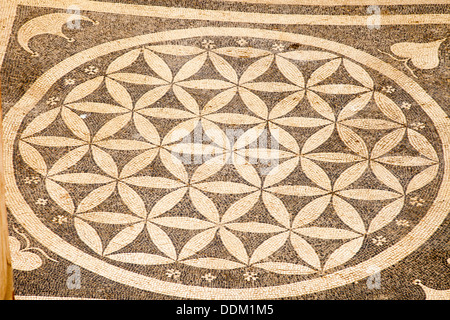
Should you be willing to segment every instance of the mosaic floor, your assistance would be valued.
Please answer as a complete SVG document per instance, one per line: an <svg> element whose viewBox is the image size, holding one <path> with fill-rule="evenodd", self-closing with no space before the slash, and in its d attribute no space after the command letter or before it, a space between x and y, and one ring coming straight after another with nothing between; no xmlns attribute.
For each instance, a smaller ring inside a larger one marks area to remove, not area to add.
<svg viewBox="0 0 450 320"><path fill-rule="evenodd" d="M16 297L21 298L147 299L450 299L450 269L449 214L450 209L449 30L450 17L448 0L400 6L359 5L330 7L325 0L316 4L284 1L152 1L113 1L19 0L0 3L0 10L7 13L1 35L1 83L8 215Z"/></svg>

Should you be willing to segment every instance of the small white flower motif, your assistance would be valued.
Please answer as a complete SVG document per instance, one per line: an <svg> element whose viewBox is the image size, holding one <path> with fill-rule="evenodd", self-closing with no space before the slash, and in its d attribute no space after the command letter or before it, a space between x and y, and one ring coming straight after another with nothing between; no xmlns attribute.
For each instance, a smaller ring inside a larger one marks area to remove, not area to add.
<svg viewBox="0 0 450 320"><path fill-rule="evenodd" d="M84 72L90 75L93 75L99 72L98 68L92 65L84 69Z"/></svg>
<svg viewBox="0 0 450 320"><path fill-rule="evenodd" d="M410 104L412 103L405 102L401 102L403 103L399 106L402 108L408 110L410 109L412 105Z"/></svg>
<svg viewBox="0 0 450 320"><path fill-rule="evenodd" d="M43 206L47 205L48 199L40 198L38 199L37 199L35 203L38 205L42 205Z"/></svg>
<svg viewBox="0 0 450 320"><path fill-rule="evenodd" d="M206 39L202 41L202 47L206 49L213 49L217 46L215 45L213 40L206 40Z"/></svg>
<svg viewBox="0 0 450 320"><path fill-rule="evenodd" d="M395 92L395 88L389 85L390 86L384 86L382 89L382 91L387 93L391 93Z"/></svg>
<svg viewBox="0 0 450 320"><path fill-rule="evenodd" d="M415 196L410 198L410 204L414 206L423 206L426 202L427 201L417 196Z"/></svg>
<svg viewBox="0 0 450 320"><path fill-rule="evenodd" d="M175 280L179 279L181 275L181 272L177 270L173 269L168 269L166 272L167 277L170 278L174 279Z"/></svg>
<svg viewBox="0 0 450 320"><path fill-rule="evenodd" d="M239 46L243 47L248 45L248 41L246 41L246 40L242 38L236 41Z"/></svg>
<svg viewBox="0 0 450 320"><path fill-rule="evenodd" d="M284 49L284 45L282 44L274 44L272 47L272 48L274 51L278 51L282 52Z"/></svg>
<svg viewBox="0 0 450 320"><path fill-rule="evenodd" d="M256 281L258 279L257 274L256 272L247 272L243 274L245 280L248 281Z"/></svg>
<svg viewBox="0 0 450 320"><path fill-rule="evenodd" d="M200 277L206 281L211 282L217 278L217 277L211 274L212 273L208 273Z"/></svg>
<svg viewBox="0 0 450 320"><path fill-rule="evenodd" d="M58 97L51 97L46 101L47 105L48 105L52 106L57 104L60 100L60 98Z"/></svg>
<svg viewBox="0 0 450 320"><path fill-rule="evenodd" d="M31 183L38 184L40 182L40 178L36 176L32 176L34 177L27 177L24 179L24 183L27 184L33 184Z"/></svg>
<svg viewBox="0 0 450 320"><path fill-rule="evenodd" d="M417 122L410 124L410 127L416 130L424 129L425 128L425 124L420 122Z"/></svg>
<svg viewBox="0 0 450 320"><path fill-rule="evenodd" d="M384 236L378 236L374 238L372 238L372 243L377 246L381 246L388 241L386 239Z"/></svg>
<svg viewBox="0 0 450 320"><path fill-rule="evenodd" d="M408 221L404 219L399 219L401 220L396 220L396 225L398 226L405 227L409 227L410 225L409 221Z"/></svg>
<svg viewBox="0 0 450 320"><path fill-rule="evenodd" d="M68 78L64 80L64 84L67 86L73 85L75 84L75 80L71 78Z"/></svg>
<svg viewBox="0 0 450 320"><path fill-rule="evenodd" d="M65 223L67 223L68 220L66 216L60 215L57 216L52 219L52 221L61 225Z"/></svg>

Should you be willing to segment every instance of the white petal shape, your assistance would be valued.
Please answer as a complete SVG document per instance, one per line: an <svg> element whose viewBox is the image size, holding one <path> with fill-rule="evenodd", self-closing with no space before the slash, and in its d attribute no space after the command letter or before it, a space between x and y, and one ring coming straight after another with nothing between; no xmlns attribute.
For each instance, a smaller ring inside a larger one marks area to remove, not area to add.
<svg viewBox="0 0 450 320"><path fill-rule="evenodd" d="M332 239L352 239L360 236L360 234L348 230L342 229L322 227L309 227L307 228L299 228L294 230L295 232L300 234L306 236L314 238L331 240Z"/></svg>
<svg viewBox="0 0 450 320"><path fill-rule="evenodd" d="M401 195L398 193L384 190L368 189L351 189L347 190L342 190L337 193L344 197L353 199L371 201L387 200L397 198Z"/></svg>
<svg viewBox="0 0 450 320"><path fill-rule="evenodd" d="M320 265L321 265L319 257L313 247L305 240L296 234L291 232L290 237L291 243L295 251L301 259L316 269L320 269Z"/></svg>
<svg viewBox="0 0 450 320"><path fill-rule="evenodd" d="M220 171L226 163L229 156L225 155L220 155L218 156L210 159L200 165L192 175L191 179L191 183L197 183L206 179Z"/></svg>
<svg viewBox="0 0 450 320"><path fill-rule="evenodd" d="M298 228L316 220L325 210L329 204L331 199L331 195L326 195L316 199L310 202L301 209L295 217L292 224L292 228Z"/></svg>
<svg viewBox="0 0 450 320"><path fill-rule="evenodd" d="M162 145L166 145L172 143L177 142L183 139L189 135L190 135L197 125L199 121L196 117L195 119L193 119L187 120L179 124L174 127L167 133L163 139L162 144Z"/></svg>
<svg viewBox="0 0 450 320"><path fill-rule="evenodd" d="M70 151L67 153L62 157L55 162L55 163L48 172L48 175L51 176L59 173L69 168L74 165L85 156L89 149L89 148L90 147L87 145L80 147Z"/></svg>
<svg viewBox="0 0 450 320"><path fill-rule="evenodd" d="M64 122L74 135L84 141L89 141L90 139L90 133L89 129L83 120L75 113L67 108L63 107L61 113L62 118Z"/></svg>
<svg viewBox="0 0 450 320"><path fill-rule="evenodd" d="M160 158L163 164L168 171L174 176L182 181L182 182L187 183L188 179L188 174L182 162L177 158L167 151L161 148L160 153Z"/></svg>
<svg viewBox="0 0 450 320"><path fill-rule="evenodd" d="M221 220L222 223L227 223L235 220L244 215L253 208L256 203L258 202L260 193L259 192L255 192L240 199L232 204L227 210L224 214Z"/></svg>
<svg viewBox="0 0 450 320"><path fill-rule="evenodd" d="M280 127L273 123L269 123L269 127L271 135L271 137L278 141L279 145L280 144L286 148L290 151L296 154L300 154L300 148L296 139L289 133Z"/></svg>
<svg viewBox="0 0 450 320"><path fill-rule="evenodd" d="M229 270L234 269L241 268L245 266L244 264L224 259L216 258L196 258L198 259L193 259L181 261L181 263L194 267L199 268L211 269L220 270Z"/></svg>
<svg viewBox="0 0 450 320"><path fill-rule="evenodd" d="M19 141L19 152L24 162L28 165L34 170L40 174L44 176L47 174L47 165L43 157L42 156L35 148L28 144L22 141Z"/></svg>
<svg viewBox="0 0 450 320"><path fill-rule="evenodd" d="M429 141L421 134L420 133L416 131L411 129L407 129L407 133L410 144L420 153L424 156L430 159L435 161L439 161L436 151Z"/></svg>
<svg viewBox="0 0 450 320"><path fill-rule="evenodd" d="M267 106L263 100L256 95L250 91L240 86L238 91L242 100L247 108L254 113L254 114L263 119L267 119L268 115L268 110Z"/></svg>
<svg viewBox="0 0 450 320"><path fill-rule="evenodd" d="M306 93L309 102L311 107L319 114L323 117L329 120L334 122L335 121L335 117L333 109L331 107L328 102L327 102L314 92L308 90Z"/></svg>
<svg viewBox="0 0 450 320"><path fill-rule="evenodd" d="M211 140L211 142L212 142L221 148L225 150L229 150L231 149L231 145L229 139L225 133L219 126L212 122L202 118L201 122L202 126L205 136Z"/></svg>
<svg viewBox="0 0 450 320"><path fill-rule="evenodd" d="M406 118L404 114L397 104L389 98L383 94L379 92L375 92L374 94L374 98L376 103L378 107L383 113L386 116L392 120L402 124L406 124Z"/></svg>
<svg viewBox="0 0 450 320"><path fill-rule="evenodd" d="M264 133L266 129L265 130L266 124L262 123L258 125L247 130L246 132L239 136L233 147L234 151L239 149L244 148L256 141L262 133Z"/></svg>
<svg viewBox="0 0 450 320"><path fill-rule="evenodd" d="M253 166L253 165L245 161L245 159L236 155L232 155L233 160L233 164L236 170L242 178L243 178L248 182L253 185L257 187L261 187L261 179L258 173L254 167Z"/></svg>
<svg viewBox="0 0 450 320"><path fill-rule="evenodd" d="M364 241L364 237L361 237L350 241L346 243L334 251L328 258L324 265L324 270L327 270L336 267L345 263L355 256L361 248Z"/></svg>
<svg viewBox="0 0 450 320"><path fill-rule="evenodd" d="M307 83L308 88L309 87L315 85L320 82L324 80L330 76L337 71L337 70L341 64L341 59L334 59L324 64L315 70L311 75Z"/></svg>
<svg viewBox="0 0 450 320"><path fill-rule="evenodd" d="M364 161L357 163L348 168L342 173L341 174L334 183L333 190L341 190L347 187L353 183L360 178L361 175L365 172L368 167L368 163L367 161Z"/></svg>
<svg viewBox="0 0 450 320"><path fill-rule="evenodd" d="M155 265L168 264L173 262L173 260L169 258L163 257L158 255L143 253L122 253L120 254L114 254L108 255L108 258L116 261L133 264L138 265Z"/></svg>
<svg viewBox="0 0 450 320"><path fill-rule="evenodd" d="M286 229L278 226L265 223L255 222L243 222L241 223L230 223L226 224L226 227L232 230L241 232L256 233L277 233L285 231Z"/></svg>
<svg viewBox="0 0 450 320"><path fill-rule="evenodd" d="M66 97L63 104L67 104L80 100L89 95L99 88L102 83L104 78L103 76L100 76L86 81L74 87Z"/></svg>
<svg viewBox="0 0 450 320"><path fill-rule="evenodd" d="M281 164L272 169L266 176L263 185L264 188L269 187L280 182L289 176L296 168L299 162L299 158L298 157L294 157L294 158L285 161Z"/></svg>
<svg viewBox="0 0 450 320"><path fill-rule="evenodd" d="M55 121L60 112L61 108L57 107L58 108L55 108L40 114L30 122L22 133L21 137L22 139L35 134L43 130L49 126L49 125Z"/></svg>
<svg viewBox="0 0 450 320"><path fill-rule="evenodd" d="M74 222L74 226L77 232L79 238L91 249L96 253L100 255L102 254L103 247L102 244L101 240L98 234L95 229L90 226L89 224L82 220L75 217Z"/></svg>
<svg viewBox="0 0 450 320"><path fill-rule="evenodd" d="M160 143L160 139L159 134L157 130L153 124L146 118L136 113L134 113L133 118L135 126L140 135L145 139L151 143L155 145L159 145Z"/></svg>
<svg viewBox="0 0 450 320"><path fill-rule="evenodd" d="M276 62L277 66L280 71L286 78L297 86L302 87L302 89L305 85L305 81L303 75L296 65L285 59L280 56L276 56Z"/></svg>
<svg viewBox="0 0 450 320"><path fill-rule="evenodd" d="M371 169L376 178L389 187L396 191L400 193L403 193L403 187L397 177L396 177L386 168L382 165L377 162L371 160L370 165Z"/></svg>
<svg viewBox="0 0 450 320"><path fill-rule="evenodd" d="M359 233L365 233L365 226L363 221L360 215L354 207L350 204L339 197L333 195L332 200L333 206L339 218L347 225L354 230Z"/></svg>
<svg viewBox="0 0 450 320"><path fill-rule="evenodd" d="M264 204L271 216L278 222L285 227L288 228L290 227L290 214L283 203L279 198L272 194L268 192L263 192L262 197Z"/></svg>
<svg viewBox="0 0 450 320"><path fill-rule="evenodd" d="M133 151L140 150L146 150L151 148L155 146L149 143L136 140L118 139L107 139L109 140L104 140L96 142L95 144L100 147L113 150L122 150L126 151L133 150Z"/></svg>
<svg viewBox="0 0 450 320"><path fill-rule="evenodd" d="M134 73L117 73L109 75L109 78L119 81L127 83L130 83L140 85L146 85L150 86L159 85L166 85L167 81L154 77L146 75ZM126 95L122 96L126 98Z"/></svg>
<svg viewBox="0 0 450 320"><path fill-rule="evenodd" d="M311 61L326 60L336 58L338 57L334 54L330 53L321 51L305 50L298 50L296 51L291 51L285 52L278 54L278 55L289 59L303 61Z"/></svg>
<svg viewBox="0 0 450 320"><path fill-rule="evenodd" d="M152 89L147 92L141 96L138 100L135 105L135 110L140 110L153 104L163 97L169 90L172 87L169 85L163 85L165 86L160 86Z"/></svg>
<svg viewBox="0 0 450 320"><path fill-rule="evenodd" d="M286 117L284 118L280 118L272 120L273 122L278 124L281 125L297 127L315 127L322 126L332 123L328 120L317 118L295 117Z"/></svg>
<svg viewBox="0 0 450 320"><path fill-rule="evenodd" d="M291 111L298 105L305 95L305 91L301 89L301 91L296 92L284 98L273 107L269 114L269 119L273 119L284 116L285 115Z"/></svg>
<svg viewBox="0 0 450 320"><path fill-rule="evenodd" d="M387 153L400 143L404 136L406 131L404 127L399 129L395 130L384 136L379 140L377 142L374 146L371 153L371 158L377 158Z"/></svg>
<svg viewBox="0 0 450 320"><path fill-rule="evenodd" d="M178 181L162 177L142 176L136 177L131 177L123 179L123 182L133 185L141 187L153 188L170 189L183 187L185 184Z"/></svg>
<svg viewBox="0 0 450 320"><path fill-rule="evenodd" d="M239 83L243 84L251 81L257 78L266 72L269 68L272 63L274 56L273 55L269 55L267 56L262 58L252 63L244 72L239 80Z"/></svg>
<svg viewBox="0 0 450 320"><path fill-rule="evenodd" d="M100 113L104 114L119 113L124 113L129 112L129 110L123 107L115 105L105 103L93 102L82 102L78 103L74 103L66 105L68 108L80 111L91 113Z"/></svg>
<svg viewBox="0 0 450 320"><path fill-rule="evenodd" d="M98 188L89 193L79 204L76 213L80 213L88 211L97 206L107 199L112 194L115 189L116 183L114 182L109 184L108 184Z"/></svg>
<svg viewBox="0 0 450 320"><path fill-rule="evenodd" d="M319 85L310 87L310 89L321 93L337 95L345 95L356 94L364 92L367 92L369 89L359 86L347 84L329 84L327 85Z"/></svg>
<svg viewBox="0 0 450 320"><path fill-rule="evenodd" d="M237 83L238 81L238 77L235 70L233 68L226 60L215 53L210 51L209 56L209 57L211 61L216 69L224 78L233 83Z"/></svg>
<svg viewBox="0 0 450 320"><path fill-rule="evenodd" d="M212 50L212 51L218 54L223 55L229 56L237 58L256 58L268 55L270 55L270 52L265 50L249 47L221 47L223 48L219 48Z"/></svg>
<svg viewBox="0 0 450 320"><path fill-rule="evenodd" d="M82 184L103 184L111 182L115 179L105 176L99 174L87 173L65 173L67 174L62 174L51 176L52 180L54 180L65 183Z"/></svg>
<svg viewBox="0 0 450 320"><path fill-rule="evenodd" d="M159 250L165 254L170 258L175 260L176 258L176 251L172 241L168 235L162 229L151 223L147 223L146 226L147 226L147 230L152 241Z"/></svg>
<svg viewBox="0 0 450 320"><path fill-rule="evenodd" d="M296 264L289 263L283 262L266 262L264 263L258 263L253 266L259 268L260 268L273 273L288 275L303 275L312 274L316 272L315 270L308 267Z"/></svg>
<svg viewBox="0 0 450 320"><path fill-rule="evenodd" d="M75 210L75 207L72 199L70 195L67 190L58 184L46 178L45 185L48 193L51 199L57 203L62 209L70 214L73 214Z"/></svg>
<svg viewBox="0 0 450 320"><path fill-rule="evenodd" d="M196 115L190 112L184 110L172 108L147 108L143 109L139 109L138 113L144 115L157 118L174 119L188 119L196 117Z"/></svg>
<svg viewBox="0 0 450 320"><path fill-rule="evenodd" d="M348 102L340 112L338 116L338 121L340 121L344 120L353 116L365 108L371 99L372 97L372 92L368 92L363 94Z"/></svg>
<svg viewBox="0 0 450 320"><path fill-rule="evenodd" d="M371 222L368 229L368 233L372 233L377 231L381 229L387 225L395 219L402 209L404 205L404 197L402 197L385 206L381 209Z"/></svg>
<svg viewBox="0 0 450 320"><path fill-rule="evenodd" d="M106 247L103 254L106 255L110 254L121 249L129 244L134 241L137 237L142 231L144 227L145 223L141 221L140 223L134 224L125 228L119 232L116 236L114 236Z"/></svg>
<svg viewBox="0 0 450 320"><path fill-rule="evenodd" d="M226 81L214 79L202 79L198 80L183 81L176 83L180 86L187 88L195 89L212 90L220 90L227 89L231 88L235 86L234 84Z"/></svg>
<svg viewBox="0 0 450 320"><path fill-rule="evenodd" d="M121 198L124 203L130 210L132 212L138 216L145 218L147 214L146 207L144 202L140 195L134 190L125 184L120 182L118 184L118 191Z"/></svg>
<svg viewBox="0 0 450 320"><path fill-rule="evenodd" d="M107 138L115 134L129 123L131 119L131 113L127 114L126 114L118 116L110 120L98 130L93 139L93 143Z"/></svg>
<svg viewBox="0 0 450 320"><path fill-rule="evenodd" d="M379 119L348 119L350 120L346 120L339 122L342 124L360 129L369 130L384 130L397 129L401 127L401 125L400 124L385 120Z"/></svg>
<svg viewBox="0 0 450 320"><path fill-rule="evenodd" d="M195 57L187 62L183 65L175 76L174 78L174 82L182 81L192 76L198 72L201 69L205 62L207 58L207 53L203 53Z"/></svg>
<svg viewBox="0 0 450 320"><path fill-rule="evenodd" d="M320 146L328 140L334 131L335 126L334 123L323 128L316 132L307 139L303 145L301 153L304 154L308 153L314 150Z"/></svg>
<svg viewBox="0 0 450 320"><path fill-rule="evenodd" d="M157 55L150 51L151 50L144 49L144 58L149 67L163 79L168 82L171 82L173 77L172 73L169 67L165 61Z"/></svg>
<svg viewBox="0 0 450 320"><path fill-rule="evenodd" d="M418 174L413 177L409 183L406 190L406 194L408 194L419 189L423 187L432 181L433 181L437 174L439 170L439 165L433 165L422 171Z"/></svg>
<svg viewBox="0 0 450 320"><path fill-rule="evenodd" d="M328 192L321 189L314 187L298 185L281 185L283 186L271 187L266 189L267 191L285 195L304 197L308 197L326 194Z"/></svg>
<svg viewBox="0 0 450 320"><path fill-rule="evenodd" d="M103 170L106 174L116 178L118 177L118 169L116 164L114 160L111 155L102 150L95 146L92 146L92 152L93 158L98 167Z"/></svg>
<svg viewBox="0 0 450 320"><path fill-rule="evenodd" d="M331 186L331 182L328 176L324 170L319 166L312 161L303 157L301 159L301 166L303 171L308 178L315 183L320 187L326 190L327 190L331 191L332 187Z"/></svg>
<svg viewBox="0 0 450 320"><path fill-rule="evenodd" d="M116 81L113 80L109 78L106 78L105 81L108 92L111 96L117 103L130 110L133 108L133 104L132 99L126 88Z"/></svg>
<svg viewBox="0 0 450 320"><path fill-rule="evenodd" d="M239 194L253 192L259 189L258 188L241 183L232 182L226 181L215 181L211 182L198 183L194 186L202 191L222 194Z"/></svg>
<svg viewBox="0 0 450 320"><path fill-rule="evenodd" d="M110 224L118 224L116 225L135 223L142 221L141 217L137 217L129 214L125 214L112 212L90 212L88 213L78 214L77 217L86 220L93 222L99 223Z"/></svg>
<svg viewBox="0 0 450 320"><path fill-rule="evenodd" d="M362 138L355 132L349 128L345 126L341 125L337 125L337 131L341 139L347 147L351 149L352 151L365 158L368 157L369 153L366 144Z"/></svg>
<svg viewBox="0 0 450 320"><path fill-rule="evenodd" d="M170 217L164 217L154 218L150 220L152 222L162 226L173 228L188 230L201 230L210 228L215 226L215 224L208 221L187 217L176 217L172 216Z"/></svg>
<svg viewBox="0 0 450 320"><path fill-rule="evenodd" d="M237 125L242 125L257 124L263 122L263 120L259 118L252 116L243 114L233 113L213 113L215 114L211 114L204 116L207 119L213 122L216 122L224 124Z"/></svg>
<svg viewBox="0 0 450 320"><path fill-rule="evenodd" d="M161 53L170 55L181 56L194 55L199 54L205 51L206 50L196 47L192 46L174 45L155 45L153 46L148 46L147 49Z"/></svg>
<svg viewBox="0 0 450 320"><path fill-rule="evenodd" d="M166 195L156 202L156 203L151 210L148 216L148 219L154 218L161 215L170 210L180 202L186 193L187 192L187 188L181 188L179 189L174 191Z"/></svg>
<svg viewBox="0 0 450 320"><path fill-rule="evenodd" d="M129 66L135 62L139 56L141 51L140 49L134 49L120 56L113 61L108 67L106 71L107 74L113 73L123 69Z"/></svg>
<svg viewBox="0 0 450 320"><path fill-rule="evenodd" d="M48 147L68 147L81 146L86 144L86 142L78 139L69 138L65 137L53 136L33 136L35 137L31 137L23 139L25 142L41 146Z"/></svg>
<svg viewBox="0 0 450 320"><path fill-rule="evenodd" d="M240 155L242 157L249 157L255 159L273 160L277 160L286 158L290 158L294 156L295 156L295 154L291 152L278 149L258 148L248 148L244 149L236 150L236 154Z"/></svg>
<svg viewBox="0 0 450 320"><path fill-rule="evenodd" d="M212 200L205 195L200 191L194 188L189 188L189 195L192 203L199 213L209 220L215 223L219 223L220 219L219 217L219 213L215 205Z"/></svg>
<svg viewBox="0 0 450 320"><path fill-rule="evenodd" d="M354 162L363 160L363 158L357 155L352 154L348 153L330 152L322 152L320 153L310 153L304 156L307 158L311 160L312 160L335 163L343 163Z"/></svg>
<svg viewBox="0 0 450 320"><path fill-rule="evenodd" d="M274 236L266 240L260 245L256 248L251 257L249 263L252 264L256 263L268 257L281 248L285 244L287 239L289 236L289 232L285 232Z"/></svg>
<svg viewBox="0 0 450 320"><path fill-rule="evenodd" d="M343 59L343 64L345 68L350 75L350 76L356 80L364 86L368 88L373 89L374 83L372 79L368 73L361 66L354 63L347 59Z"/></svg>
<svg viewBox="0 0 450 320"><path fill-rule="evenodd" d="M244 263L245 264L247 264L249 260L249 257L244 245L240 239L231 232L229 231L225 228L220 228L219 231L219 235L223 244L230 254L232 255L238 260Z"/></svg>
<svg viewBox="0 0 450 320"><path fill-rule="evenodd" d="M266 92L284 92L297 91L301 89L297 86L281 82L252 82L250 83L246 83L241 86L243 87L252 90Z"/></svg>
<svg viewBox="0 0 450 320"><path fill-rule="evenodd" d="M216 112L225 106L230 103L230 102L234 97L236 95L237 89L238 88L234 87L219 93L206 103L201 112L204 115L210 114L214 112Z"/></svg>
<svg viewBox="0 0 450 320"><path fill-rule="evenodd" d="M184 246L181 250L178 258L181 260L185 259L195 254L205 248L214 238L216 236L217 228L211 228L196 235L191 238Z"/></svg>
<svg viewBox="0 0 450 320"><path fill-rule="evenodd" d="M131 160L123 167L121 172L119 176L122 179L130 176L136 173L145 168L152 163L156 156L158 155L159 151L158 149L152 149L142 153L135 157Z"/></svg>
<svg viewBox="0 0 450 320"><path fill-rule="evenodd" d="M420 157L406 156L385 156L387 157L378 158L377 161L387 164L391 165L402 166L426 166L436 164L434 161L424 158Z"/></svg>

